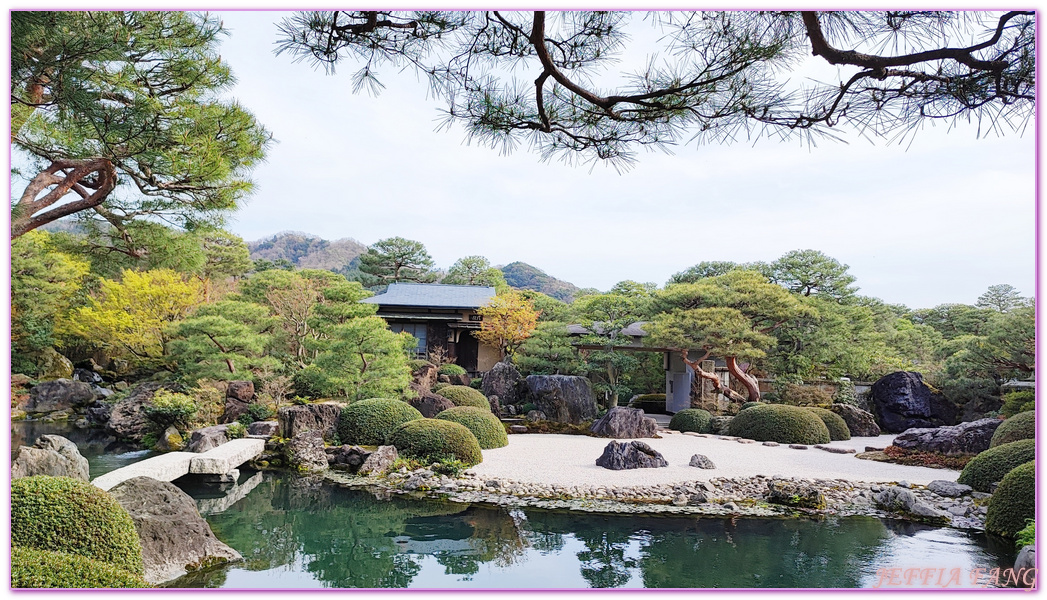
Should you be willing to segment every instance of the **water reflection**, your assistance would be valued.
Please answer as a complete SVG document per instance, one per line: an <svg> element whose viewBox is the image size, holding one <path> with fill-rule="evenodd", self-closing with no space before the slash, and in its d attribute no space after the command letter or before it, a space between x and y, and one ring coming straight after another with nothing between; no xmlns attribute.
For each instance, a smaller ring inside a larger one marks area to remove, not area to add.
<svg viewBox="0 0 1047 600"><path fill-rule="evenodd" d="M90 475L91 479L154 455L152 451L142 450L136 445L119 442L102 429L92 428L76 429L66 422L29 421L12 421L11 430L11 451L12 457L19 446L32 446L41 435L61 435L76 444L81 454L88 459L90 466Z"/></svg>
<svg viewBox="0 0 1047 600"><path fill-rule="evenodd" d="M364 491L343 489L315 479L266 474L247 496L208 518L217 536L244 554L246 563L184 577L173 584L180 587L405 587L420 588L487 587L491 588L680 587L684 588L867 587L875 585L877 569L938 564L965 568L994 567L1008 560L1007 554L988 548L985 539L960 532L864 518L811 520L739 519L594 515L530 509L508 509L394 497L382 500Z"/></svg>

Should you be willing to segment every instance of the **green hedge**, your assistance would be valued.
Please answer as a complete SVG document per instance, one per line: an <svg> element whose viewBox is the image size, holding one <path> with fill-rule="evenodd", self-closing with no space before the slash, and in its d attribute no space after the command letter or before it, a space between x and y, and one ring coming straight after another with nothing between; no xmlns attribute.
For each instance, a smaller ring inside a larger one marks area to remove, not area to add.
<svg viewBox="0 0 1047 600"><path fill-rule="evenodd" d="M660 414L665 412L666 408L666 394L643 394L637 396L631 400L628 406L631 408L637 408L645 411L645 413L656 413Z"/></svg>
<svg viewBox="0 0 1047 600"><path fill-rule="evenodd" d="M1033 411L1019 413L1000 424L994 433L990 443L990 448L1020 440L1031 439L1035 438L1035 412Z"/></svg>
<svg viewBox="0 0 1047 600"><path fill-rule="evenodd" d="M762 402L745 402L740 406L739 411L747 409L756 406L763 404Z"/></svg>
<svg viewBox="0 0 1047 600"><path fill-rule="evenodd" d="M709 433L711 416L709 412L702 409L684 409L676 413L670 421L669 428L675 430L684 432Z"/></svg>
<svg viewBox="0 0 1047 600"><path fill-rule="evenodd" d="M977 491L988 492L992 483L1000 481L1003 475L1018 466L1035 458L1035 440L1027 439L1004 444L984 451L973 458L964 468L957 480L958 483L969 485Z"/></svg>
<svg viewBox="0 0 1047 600"><path fill-rule="evenodd" d="M480 463L483 459L478 440L464 425L444 420L423 418L405 423L391 433L387 442L396 447L401 456L432 461L449 458L460 460L467 466L473 466Z"/></svg>
<svg viewBox="0 0 1047 600"><path fill-rule="evenodd" d="M437 394L440 390L451 386L452 384L444 382L437 382L430 390Z"/></svg>
<svg viewBox="0 0 1047 600"><path fill-rule="evenodd" d="M469 429L477 439L481 449L490 449L508 446L508 438L505 428L499 419L488 410L467 406L448 409L437 414L434 418L458 423Z"/></svg>
<svg viewBox="0 0 1047 600"><path fill-rule="evenodd" d="M107 563L79 555L24 547L13 547L11 554L11 588L146 588L151 586L140 576Z"/></svg>
<svg viewBox="0 0 1047 600"><path fill-rule="evenodd" d="M986 514L985 531L1013 539L1026 527L1026 520L1035 518L1035 461L1029 461L1013 469L1004 476L997 490L993 495Z"/></svg>
<svg viewBox="0 0 1047 600"><path fill-rule="evenodd" d="M845 421L837 414L827 409L812 407L807 407L808 410L812 412L821 419L829 431L831 441L851 440L850 432Z"/></svg>
<svg viewBox="0 0 1047 600"><path fill-rule="evenodd" d="M338 434L342 444L379 445L385 444L389 434L403 423L423 418L419 411L405 402L393 399L373 398L352 403L343 408L338 423Z"/></svg>
<svg viewBox="0 0 1047 600"><path fill-rule="evenodd" d="M437 394L446 398L452 402L455 406L473 406L479 408L484 408L490 411L490 404L483 393L468 386L452 385L440 389Z"/></svg>
<svg viewBox="0 0 1047 600"><path fill-rule="evenodd" d="M456 364L447 364L439 366L437 374L451 376L459 376L467 374L466 369Z"/></svg>
<svg viewBox="0 0 1047 600"><path fill-rule="evenodd" d="M417 372L424 367L429 366L435 367L435 365L429 361L422 359L413 359L408 361L408 365L412 372L412 373Z"/></svg>
<svg viewBox="0 0 1047 600"><path fill-rule="evenodd" d="M1035 392L1030 390L1022 390L1007 393L1002 396L1003 403L1000 412L1004 416L1010 418L1023 411L1034 410L1035 404Z"/></svg>
<svg viewBox="0 0 1047 600"><path fill-rule="evenodd" d="M109 494L84 481L65 477L35 476L13 480L11 486L11 535L12 545L77 554L107 563L136 574L141 574L143 569L140 541L130 515Z"/></svg>
<svg viewBox="0 0 1047 600"><path fill-rule="evenodd" d="M762 406L752 407L738 413L731 422L729 428L730 435L760 441L772 441L784 444L823 444L831 441L829 430L821 419L808 409L787 405L767 404Z"/></svg>

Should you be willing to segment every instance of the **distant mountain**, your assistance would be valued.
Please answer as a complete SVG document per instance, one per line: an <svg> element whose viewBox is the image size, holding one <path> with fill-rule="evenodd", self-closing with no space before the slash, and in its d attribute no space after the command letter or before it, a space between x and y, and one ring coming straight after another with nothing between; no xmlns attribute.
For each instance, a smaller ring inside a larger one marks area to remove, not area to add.
<svg viewBox="0 0 1047 600"><path fill-rule="evenodd" d="M317 236L300 232L282 232L269 238L248 243L251 259L275 261L281 259L286 259L299 268L324 269L345 274L355 267L355 259L368 248L354 239L348 238L332 241L324 240Z"/></svg>
<svg viewBox="0 0 1047 600"><path fill-rule="evenodd" d="M514 262L500 268L507 282L513 288L525 289L538 291L565 302L571 302L575 293L580 289L575 285L548 275L544 271L523 262Z"/></svg>

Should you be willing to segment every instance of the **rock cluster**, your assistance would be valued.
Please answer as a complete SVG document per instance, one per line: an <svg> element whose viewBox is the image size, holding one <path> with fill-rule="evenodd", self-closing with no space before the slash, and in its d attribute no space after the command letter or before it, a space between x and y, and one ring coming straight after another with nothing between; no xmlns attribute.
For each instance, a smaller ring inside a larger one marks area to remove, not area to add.
<svg viewBox="0 0 1047 600"><path fill-rule="evenodd" d="M300 433L307 431L318 431L324 440L332 440L336 435L337 424L344 404L335 402L321 402L280 408L278 412L278 419L280 426L280 436L286 438L293 438Z"/></svg>
<svg viewBox="0 0 1047 600"><path fill-rule="evenodd" d="M642 409L619 407L613 407L605 415L593 423L590 429L596 436L622 439L645 438L652 438L656 436L657 424L654 419L647 417Z"/></svg>
<svg viewBox="0 0 1047 600"><path fill-rule="evenodd" d="M948 455L977 454L988 449L993 435L1003 421L993 418L989 418L976 421L963 423L953 426L945 426L934 428L912 428L902 433L894 439L893 444L903 449L930 452L936 452Z"/></svg>
<svg viewBox="0 0 1047 600"><path fill-rule="evenodd" d="M596 461L596 465L609 469L616 470L665 467L669 464L662 455L643 442L633 441L626 443L612 441L605 448L603 453Z"/></svg>
<svg viewBox="0 0 1047 600"><path fill-rule="evenodd" d="M32 447L20 446L16 451L12 464L12 479L37 475L44 475L73 478L89 482L89 461L81 455L76 445L66 438L56 435L42 435Z"/></svg>
<svg viewBox="0 0 1047 600"><path fill-rule="evenodd" d="M560 375L530 375L524 380L528 393L528 399L536 405L537 409L545 414L548 420L565 423L578 424L591 421L597 416L597 407L589 380L583 377ZM498 394L504 400L505 396Z"/></svg>

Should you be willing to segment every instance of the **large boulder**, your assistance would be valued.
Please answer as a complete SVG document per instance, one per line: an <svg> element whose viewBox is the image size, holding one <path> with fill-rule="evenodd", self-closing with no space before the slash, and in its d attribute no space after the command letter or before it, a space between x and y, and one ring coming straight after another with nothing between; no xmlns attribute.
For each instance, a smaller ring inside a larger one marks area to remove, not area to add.
<svg viewBox="0 0 1047 600"><path fill-rule="evenodd" d="M415 368L412 374L413 381L411 386L428 391L437 383L438 373L438 369L434 364L428 363L424 363Z"/></svg>
<svg viewBox="0 0 1047 600"><path fill-rule="evenodd" d="M340 415L345 404L334 402L324 402L291 406L279 409L277 417L280 424L280 436L286 438L292 438L301 432L314 430L319 431L324 440L330 441L334 439L337 434L337 426Z"/></svg>
<svg viewBox="0 0 1047 600"><path fill-rule="evenodd" d="M521 383L523 378L519 371L509 362L504 361L495 364L490 370L483 375L481 385L481 390L486 397L497 396L503 406L518 404L521 399Z"/></svg>
<svg viewBox="0 0 1047 600"><path fill-rule="evenodd" d="M779 479L773 479L768 482L768 492L765 499L771 503L797 508L815 509L820 510L825 509L827 505L825 497L820 490L816 487L789 480Z"/></svg>
<svg viewBox="0 0 1047 600"><path fill-rule="evenodd" d="M327 456L324 447L324 441L319 430L312 429L301 431L294 435L286 446L287 461L290 466L301 471L319 471L326 470L329 465Z"/></svg>
<svg viewBox="0 0 1047 600"><path fill-rule="evenodd" d="M667 467L668 463L662 455L643 442L636 441L626 442L611 441L605 448L603 453L596 461L596 465L609 469L616 470L647 468Z"/></svg>
<svg viewBox="0 0 1047 600"><path fill-rule="evenodd" d="M242 560L242 556L235 550L218 540L198 511L194 499L171 483L159 481L146 477L134 477L112 488L109 492L130 515L141 542L144 567L144 579L150 583L157 584L178 578L191 570L226 562Z"/></svg>
<svg viewBox="0 0 1047 600"><path fill-rule="evenodd" d="M418 397L408 400L409 404L416 409L426 418L433 418L439 413L454 407L454 403L444 397L425 390L416 389Z"/></svg>
<svg viewBox="0 0 1047 600"><path fill-rule="evenodd" d="M830 406L830 410L840 416L845 422L852 437L875 437L881 435L881 429L876 423L874 415L853 405L836 403Z"/></svg>
<svg viewBox="0 0 1047 600"><path fill-rule="evenodd" d="M657 427L656 420L646 417L643 409L616 407L610 410L602 417L592 424L591 431L599 437L622 438L647 438L654 437Z"/></svg>
<svg viewBox="0 0 1047 600"><path fill-rule="evenodd" d="M39 380L72 379L74 372L74 366L70 360L53 349L55 348L47 347L37 355L36 360L40 375Z"/></svg>
<svg viewBox="0 0 1047 600"><path fill-rule="evenodd" d="M37 475L46 475L60 477L69 477L86 481L90 481L88 460L81 455L76 445L66 438L56 435L42 435L35 443L33 447L19 446L12 463L12 479Z"/></svg>
<svg viewBox="0 0 1047 600"><path fill-rule="evenodd" d="M95 399L95 393L92 385L85 382L63 378L41 383L30 389L29 400L23 405L23 410L30 415L72 410L90 405Z"/></svg>
<svg viewBox="0 0 1047 600"><path fill-rule="evenodd" d="M342 445L342 446L325 449L329 466L334 469L346 470L354 473L357 472L371 454L371 452L359 446L353 445Z"/></svg>
<svg viewBox="0 0 1047 600"><path fill-rule="evenodd" d="M138 385L126 397L115 404L112 408L107 425L107 430L110 434L123 439L138 441L151 429L152 425L146 415L146 407L150 406L154 395L159 389L167 389L173 392L183 392L184 388L177 384L165 384L149 382Z"/></svg>
<svg viewBox="0 0 1047 600"><path fill-rule="evenodd" d="M255 397L255 387L252 381L239 380L237 381L229 381L227 385L226 394L226 398L234 399L246 404L251 402Z"/></svg>
<svg viewBox="0 0 1047 600"><path fill-rule="evenodd" d="M358 474L363 475L378 475L384 473L389 470L399 457L398 452L394 446L387 445L379 447L367 457L363 464L358 470Z"/></svg>
<svg viewBox="0 0 1047 600"><path fill-rule="evenodd" d="M103 382L102 376L98 373L91 370L79 368L74 368L72 379L92 384L99 384Z"/></svg>
<svg viewBox="0 0 1047 600"><path fill-rule="evenodd" d="M892 486L873 495L873 500L876 506L885 510L916 518L920 520L938 524L948 524L950 520L949 515L919 500L914 493L908 489L896 486Z"/></svg>
<svg viewBox="0 0 1047 600"><path fill-rule="evenodd" d="M279 421L257 421L248 425L247 430L248 435L255 436L273 437L279 433Z"/></svg>
<svg viewBox="0 0 1047 600"><path fill-rule="evenodd" d="M598 412L590 381L584 377L559 375L530 375L525 380L529 398L536 406L551 421L575 424L585 423L596 418Z"/></svg>
<svg viewBox="0 0 1047 600"><path fill-rule="evenodd" d="M890 433L899 433L911 428L928 428L955 424L959 409L940 394L933 392L922 380L922 374L914 372L896 372L885 376L874 383L870 392L872 407L882 429Z"/></svg>
<svg viewBox="0 0 1047 600"><path fill-rule="evenodd" d="M227 433L228 426L223 424L201 428L193 431L189 437L189 441L185 448L186 452L203 453L228 442L229 440Z"/></svg>
<svg viewBox="0 0 1047 600"><path fill-rule="evenodd" d="M909 429L897 436L892 445L908 450L936 452L948 455L977 454L989 448L993 434L1003 421L990 418L956 425L933 428L919 428Z"/></svg>
<svg viewBox="0 0 1047 600"><path fill-rule="evenodd" d="M240 416L247 413L248 409L249 403L233 397L226 397L222 416L219 419L219 423L228 424L238 421Z"/></svg>

